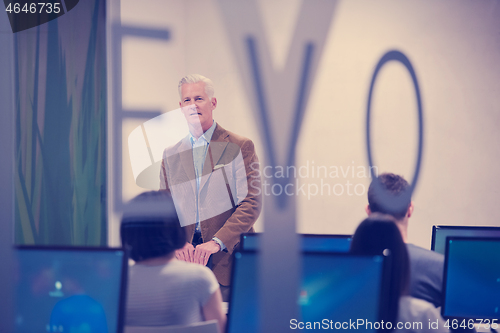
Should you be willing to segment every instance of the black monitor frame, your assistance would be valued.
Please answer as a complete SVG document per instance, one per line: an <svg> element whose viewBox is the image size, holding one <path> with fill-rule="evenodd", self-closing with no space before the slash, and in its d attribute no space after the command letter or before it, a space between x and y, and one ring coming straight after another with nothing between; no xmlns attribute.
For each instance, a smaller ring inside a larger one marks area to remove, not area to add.
<svg viewBox="0 0 500 333"><path fill-rule="evenodd" d="M382 274L381 278L379 306L378 321L385 316L388 310L389 302L390 281L392 257L390 255L380 254L379 256L383 259ZM306 254L325 256L350 257L374 257L378 255L363 255L353 254L349 252L325 252L307 251L301 250L301 257ZM230 333L230 324L233 319L231 315L234 293L233 289L231 286L229 297L229 306L227 315L226 332L224 333ZM251 250L246 250L241 248L234 252L235 256L243 253L254 254L258 255L261 251ZM235 272L237 264L233 263L231 274L231 281L234 281ZM338 235L342 237L347 235Z"/></svg>
<svg viewBox="0 0 500 333"><path fill-rule="evenodd" d="M231 287L229 293L229 298L227 316L226 326L225 333L233 333L231 332L230 331L231 323L233 319L233 318L232 314L231 316L232 308L235 302L233 302L234 292L234 280L236 273L236 266L238 265L234 259L233 258L233 263L231 269ZM242 253L254 254L258 254L259 252L260 251L250 250L243 250L242 247L242 243L240 243L239 249L238 249L233 252L233 256L237 257L239 255ZM240 235L240 239L242 242L243 238L243 234Z"/></svg>
<svg viewBox="0 0 500 333"><path fill-rule="evenodd" d="M54 246L32 245L14 245L14 258L16 258L16 252L25 250L48 251L84 252L114 252L119 251L123 252L121 270L122 270L120 279L121 287L119 293L118 318L117 323L117 333L123 333L124 331L125 317L126 301L128 277L128 253L123 247L103 247L81 246Z"/></svg>
<svg viewBox="0 0 500 333"><path fill-rule="evenodd" d="M441 315L445 320L449 319L453 320L454 319L460 320L467 319L482 319L480 320L490 319L488 320L496 319L500 320L500 313L498 317L484 317L480 318L469 316L471 317L465 316L466 317L449 316L445 315L446 303L446 292L448 272L449 256L449 240L462 241L484 241L489 242L491 241L496 242L500 242L500 237L465 237L447 236L446 239L446 243L445 258L443 276L443 280L441 308Z"/></svg>
<svg viewBox="0 0 500 333"><path fill-rule="evenodd" d="M435 252L435 241L436 243L437 230L440 229L447 230L445 229L452 230L471 230L492 231L496 231L500 232L500 226L467 226L447 225L434 225L432 229L431 244L431 250ZM448 236L451 237L468 237L470 238L471 236L463 236L455 235L453 236ZM481 236L480 238L484 237L488 237L486 236Z"/></svg>

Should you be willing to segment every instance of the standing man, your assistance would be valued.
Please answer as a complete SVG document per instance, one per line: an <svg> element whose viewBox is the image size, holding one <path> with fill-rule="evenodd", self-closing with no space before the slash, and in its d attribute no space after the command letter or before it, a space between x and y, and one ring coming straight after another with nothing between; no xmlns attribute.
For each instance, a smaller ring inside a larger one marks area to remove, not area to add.
<svg viewBox="0 0 500 333"><path fill-rule="evenodd" d="M226 130L214 121L213 112L217 105L212 81L200 75L195 74L186 76L180 80L178 87L181 100L179 104L188 124L190 134L173 146L164 150L160 174L160 188L171 192L181 224L186 228L187 241L184 247L176 252L176 257L181 260L206 265L210 257L212 269L220 284L224 300L228 300L232 259L232 253L239 243L241 233L254 232L253 225L259 216L262 204L260 175L258 158L252 141Z"/></svg>
<svg viewBox="0 0 500 333"><path fill-rule="evenodd" d="M391 173L384 173L377 176L381 186L381 191L386 192L385 196L378 192L375 186L375 179L370 185L368 192L368 200L369 204L366 207L366 211L369 216L373 214L379 214L390 215L394 220L402 236L403 240L407 245L408 254L410 263L410 295L427 301L431 303L436 307L441 306L442 289L442 285L444 265L444 256L440 254L408 243L408 221L412 214L414 207L410 197L400 211L390 211L383 202L383 197L397 197L402 195L410 186L404 178L398 175Z"/></svg>

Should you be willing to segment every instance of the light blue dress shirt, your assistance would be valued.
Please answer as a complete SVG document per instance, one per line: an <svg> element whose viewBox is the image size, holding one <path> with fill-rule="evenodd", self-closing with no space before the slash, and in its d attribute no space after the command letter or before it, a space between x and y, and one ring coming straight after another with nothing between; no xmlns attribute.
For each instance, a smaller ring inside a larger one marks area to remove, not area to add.
<svg viewBox="0 0 500 333"><path fill-rule="evenodd" d="M197 139L190 133L189 136L192 148L194 165L196 180L196 225L195 232L201 232L200 224L199 211L199 192L200 188L201 178L203 174L203 169L210 142L216 127L216 123L214 120L212 126L206 131ZM212 239L217 242L220 246L222 251L226 249L225 245L216 237Z"/></svg>

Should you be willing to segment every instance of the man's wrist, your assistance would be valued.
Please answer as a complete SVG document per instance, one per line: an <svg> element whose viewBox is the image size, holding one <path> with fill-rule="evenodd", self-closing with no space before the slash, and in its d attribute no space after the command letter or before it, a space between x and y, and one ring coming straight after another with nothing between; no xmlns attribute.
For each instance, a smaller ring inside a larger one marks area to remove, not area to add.
<svg viewBox="0 0 500 333"><path fill-rule="evenodd" d="M219 246L219 250L216 252L220 252L221 250L221 246L218 242L213 239L212 240L215 244Z"/></svg>
<svg viewBox="0 0 500 333"><path fill-rule="evenodd" d="M219 245L219 251L222 251L226 249L226 248L222 242L221 240L216 237L213 237L212 240L213 241L217 244Z"/></svg>

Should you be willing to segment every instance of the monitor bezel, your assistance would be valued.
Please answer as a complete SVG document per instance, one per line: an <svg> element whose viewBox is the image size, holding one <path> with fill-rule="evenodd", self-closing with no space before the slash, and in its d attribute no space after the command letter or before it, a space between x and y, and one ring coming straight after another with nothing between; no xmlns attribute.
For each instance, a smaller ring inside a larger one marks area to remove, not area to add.
<svg viewBox="0 0 500 333"><path fill-rule="evenodd" d="M455 319L459 320L468 319L475 319L473 320L482 319L489 319L490 321L494 319L500 320L500 312L498 317L489 317L485 316L480 318L469 316L462 317L445 315L446 303L447 279L448 275L449 253L449 241L477 241L496 242L500 243L500 237L469 237L451 236L446 237L445 252L445 258L443 270L443 278L441 308L441 315L444 320L451 320Z"/></svg>
<svg viewBox="0 0 500 333"><path fill-rule="evenodd" d="M84 252L114 252L119 251L123 253L121 267L121 271L120 282L121 286L119 292L118 320L117 321L117 333L124 333L126 303L126 301L128 278L128 255L126 249L122 247L110 247L88 246L71 246L63 245L65 246L49 245L14 245L13 247L15 251L33 250L38 251L61 251Z"/></svg>
<svg viewBox="0 0 500 333"><path fill-rule="evenodd" d="M390 288L390 274L392 258L390 254L387 255L383 254L375 255L361 255L348 252L323 252L302 250L300 253L301 257L304 255L336 256L337 257L364 257L368 258L381 257L383 261L382 267L379 299L378 320L382 319L383 311L387 311L389 299L388 295ZM233 283L232 283L229 296L229 306L227 316L227 320L225 333L230 333L230 326L232 318L231 314L234 294ZM240 248L234 252L234 257L238 254L254 254L258 256L261 251L255 250L247 250ZM237 264L233 261L231 273L231 281L234 281L234 278Z"/></svg>
<svg viewBox="0 0 500 333"><path fill-rule="evenodd" d="M469 226L447 225L434 225L432 229L431 244L431 251L435 251L436 234L438 229L444 229L463 230L483 230L487 231L488 230L500 230L500 226ZM451 237L469 237L467 236L448 236Z"/></svg>

